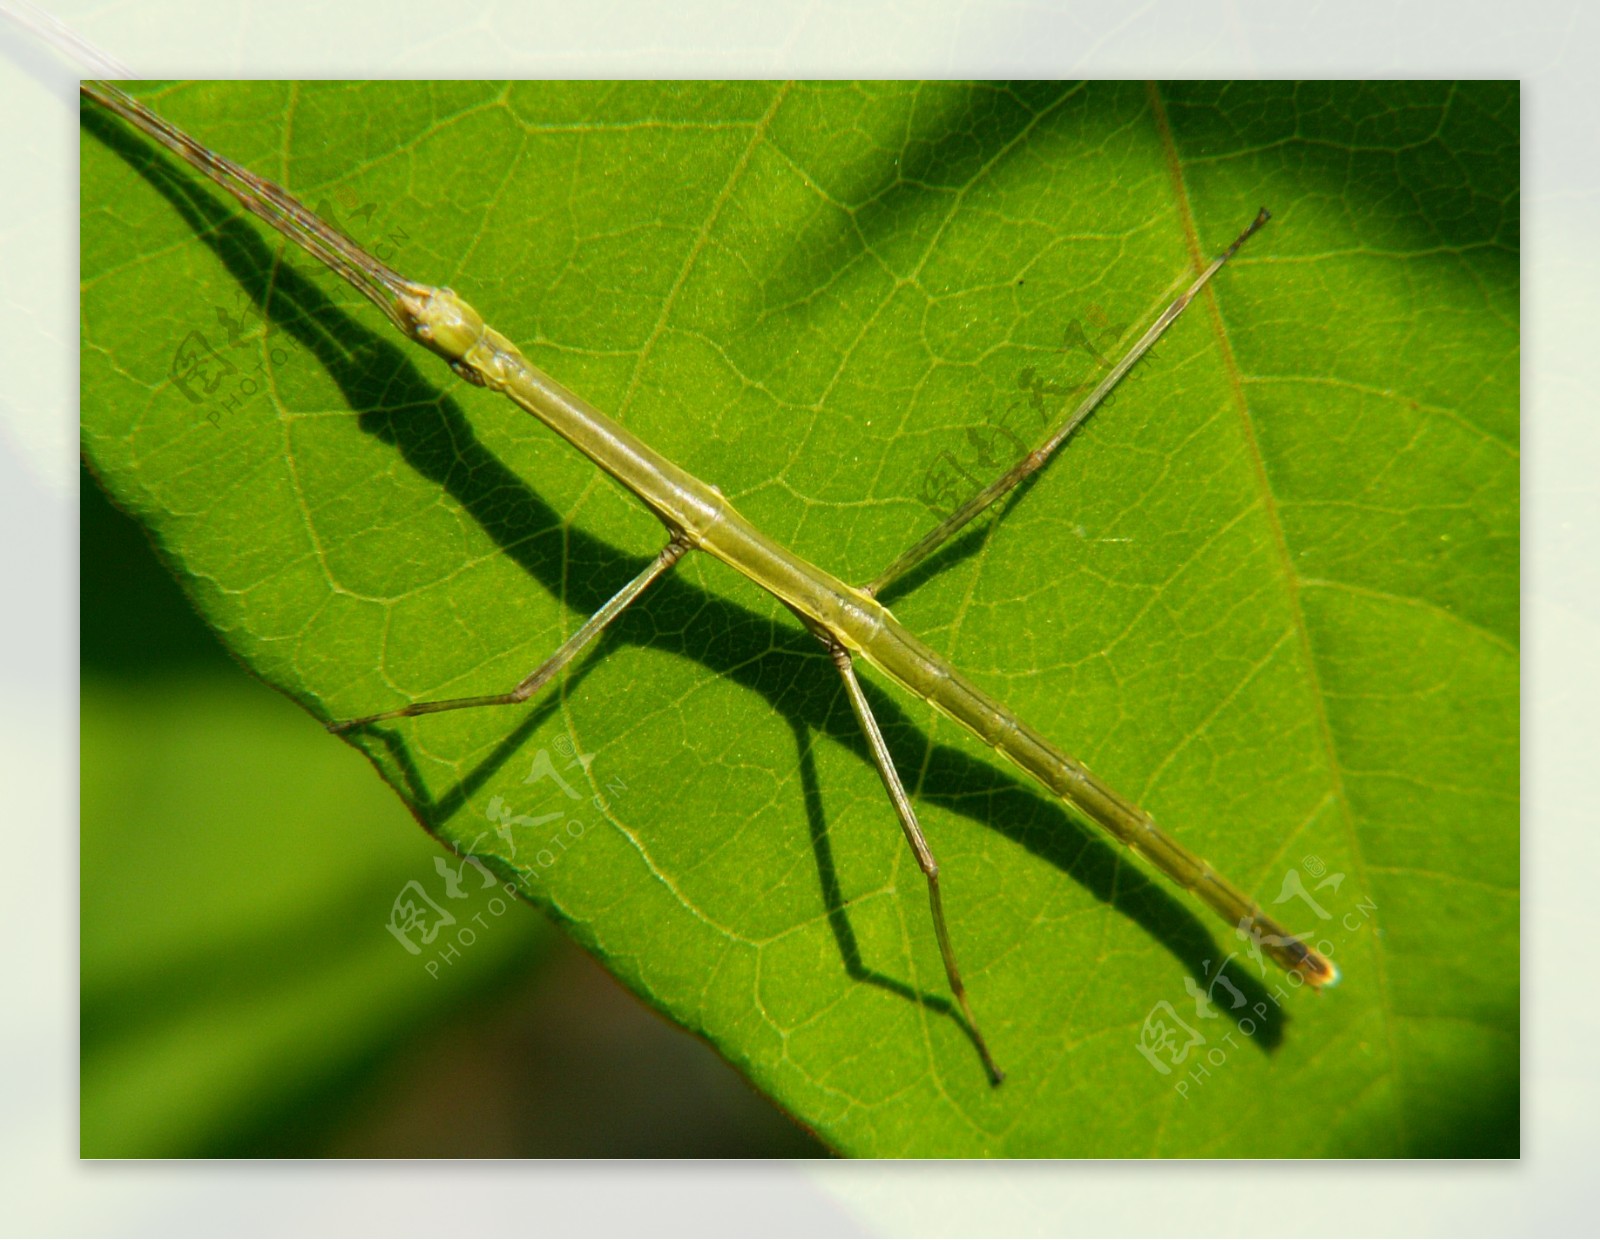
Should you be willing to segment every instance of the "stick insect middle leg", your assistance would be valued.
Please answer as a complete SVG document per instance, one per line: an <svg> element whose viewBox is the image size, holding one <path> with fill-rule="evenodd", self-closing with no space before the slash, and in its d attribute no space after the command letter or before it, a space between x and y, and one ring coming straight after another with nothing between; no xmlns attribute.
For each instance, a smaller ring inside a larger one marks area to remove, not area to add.
<svg viewBox="0 0 1600 1240"><path fill-rule="evenodd" d="M927 884L932 919L950 989L959 1006L968 1029L993 1085L1000 1085L1005 1075L992 1057L970 1005L956 959L942 903L938 865L917 818L879 726L855 672L851 653L825 629L796 610L796 614L825 647L841 676L852 707L908 843Z"/></svg>
<svg viewBox="0 0 1600 1240"><path fill-rule="evenodd" d="M326 725L329 731L338 734L384 720L486 706L517 704L526 701L541 689L593 641L654 582L671 569L691 546L685 535L675 532L673 537L647 568L608 601L548 659L509 691L493 695L415 702L403 707L358 718L331 722Z"/></svg>

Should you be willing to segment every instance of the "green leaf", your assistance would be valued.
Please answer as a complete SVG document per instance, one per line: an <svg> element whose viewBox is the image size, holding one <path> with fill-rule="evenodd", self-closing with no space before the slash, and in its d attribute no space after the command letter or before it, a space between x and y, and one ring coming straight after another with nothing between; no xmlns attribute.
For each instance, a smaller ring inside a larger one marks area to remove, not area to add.
<svg viewBox="0 0 1600 1240"><path fill-rule="evenodd" d="M875 681L868 690L942 867L946 903L975 1010L1010 1079L994 1090L950 1007L921 882L827 660L778 604L719 564L691 556L534 705L422 717L354 739L432 832L518 882L642 997L706 1039L827 1142L856 1155L1399 1155L1515 1153L1518 1139L1518 97L1516 84L982 85L211 83L146 89L151 104L206 143L287 186L411 278L454 286L536 362L702 478L777 539L847 579L866 580L934 523L927 503L986 482L1188 273L1268 203L1276 217L1013 508L887 596L901 618L1025 719L1144 805L1177 836L1331 950L1345 981L1320 998L1253 964L1242 942L925 705ZM646 562L664 536L639 505L530 419L399 341L370 307L103 116L84 114L82 408L87 458L116 501L145 521L203 613L251 669L323 719L511 687ZM1180 1038L1145 1056L1160 1020Z"/></svg>

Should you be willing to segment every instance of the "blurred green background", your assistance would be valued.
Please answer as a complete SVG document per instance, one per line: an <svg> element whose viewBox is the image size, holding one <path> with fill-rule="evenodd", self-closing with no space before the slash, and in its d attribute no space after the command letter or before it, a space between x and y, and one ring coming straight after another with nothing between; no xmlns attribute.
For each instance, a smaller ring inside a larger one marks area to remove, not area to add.
<svg viewBox="0 0 1600 1240"><path fill-rule="evenodd" d="M408 880L437 887L434 859L448 856L413 820L362 757L234 663L199 620L137 526L111 505L87 471L81 479L81 1154L86 1157L305 1156L794 1156L826 1152L704 1045L642 1006L533 908L513 902L498 916L473 881L456 912L463 925L484 918L473 944L436 979L386 929L393 900Z"/></svg>

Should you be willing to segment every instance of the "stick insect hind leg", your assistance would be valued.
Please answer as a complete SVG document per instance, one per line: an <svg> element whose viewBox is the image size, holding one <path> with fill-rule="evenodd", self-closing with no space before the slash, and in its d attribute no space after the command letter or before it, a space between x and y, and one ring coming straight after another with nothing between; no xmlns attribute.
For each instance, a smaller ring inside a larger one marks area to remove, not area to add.
<svg viewBox="0 0 1600 1240"><path fill-rule="evenodd" d="M1002 476L986 486L899 557L861 590L874 596L928 558L937 549L1048 462L1072 434L1091 416L1114 387L1133 369L1212 278L1272 216L1263 206L1255 218L1223 253L1214 258L1186 290L1169 305L1102 380L1040 446L1027 454Z"/></svg>

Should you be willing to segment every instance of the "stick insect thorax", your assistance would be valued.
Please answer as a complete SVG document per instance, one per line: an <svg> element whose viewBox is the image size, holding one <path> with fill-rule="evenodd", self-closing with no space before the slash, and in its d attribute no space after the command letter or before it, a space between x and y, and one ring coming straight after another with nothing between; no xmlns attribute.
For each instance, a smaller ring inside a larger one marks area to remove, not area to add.
<svg viewBox="0 0 1600 1240"><path fill-rule="evenodd" d="M925 875L946 973L992 1080L1002 1079L971 1014L949 940L934 861L850 664L858 656L957 723L1183 888L1192 892L1266 955L1316 988L1334 984L1339 974L1330 960L1290 932L1209 865L1160 829L1148 816L966 678L901 624L874 595L882 584L916 561L1047 459L1143 355L1212 277L1270 217L1264 208L1232 244L1172 303L1048 441L865 588L853 587L784 547L744 518L717 488L695 477L539 369L453 290L408 281L324 223L285 191L206 148L109 83L85 83L84 92L168 147L233 194L246 208L301 245L373 301L402 333L441 357L465 380L502 394L553 430L648 506L666 526L671 540L655 562L511 693L419 704L328 725L337 732L392 717L526 700L689 549L709 553L785 603L828 648L844 680L903 828Z"/></svg>

